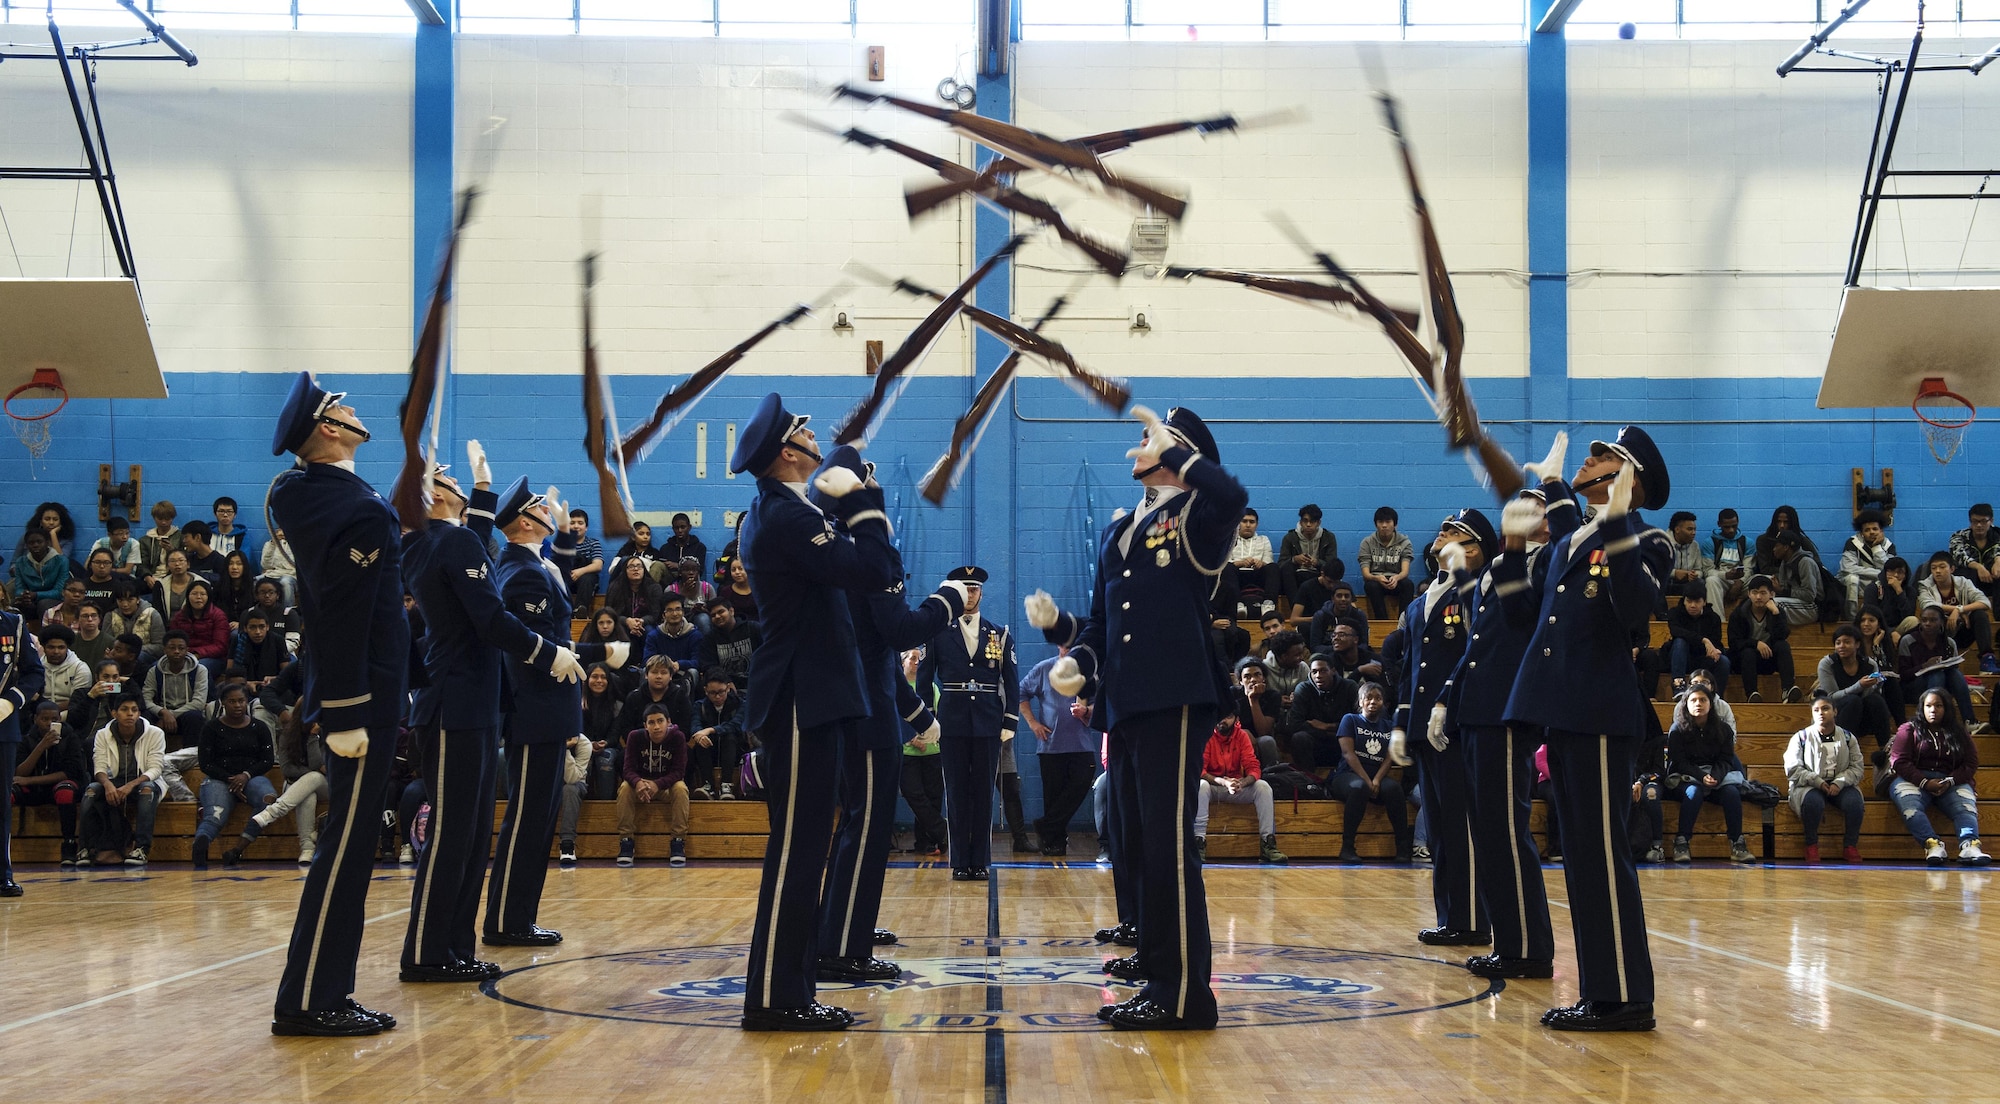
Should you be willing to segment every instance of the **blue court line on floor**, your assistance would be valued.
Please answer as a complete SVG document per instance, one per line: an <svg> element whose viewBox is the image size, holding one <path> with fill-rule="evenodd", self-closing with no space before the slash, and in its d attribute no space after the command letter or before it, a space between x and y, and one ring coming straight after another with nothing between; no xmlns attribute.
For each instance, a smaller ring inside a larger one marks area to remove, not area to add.
<svg viewBox="0 0 2000 1104"><path fill-rule="evenodd" d="M995 1025L987 1029L985 1035L985 1104L1007 1104L1007 1078L1004 1030ZM1001 957L1000 934L1000 907L997 871L989 867L988 890L987 954L991 958ZM988 984L986 994L986 1008L990 1013L1004 1010L1004 996L1000 984Z"/></svg>

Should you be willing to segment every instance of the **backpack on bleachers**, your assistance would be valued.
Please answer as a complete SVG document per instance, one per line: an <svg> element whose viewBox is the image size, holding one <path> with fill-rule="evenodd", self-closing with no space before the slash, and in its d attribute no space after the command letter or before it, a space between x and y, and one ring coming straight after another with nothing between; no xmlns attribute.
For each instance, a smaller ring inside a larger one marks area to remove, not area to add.
<svg viewBox="0 0 2000 1104"><path fill-rule="evenodd" d="M738 791L743 799L761 800L765 799L765 786L762 780L764 765L764 752L761 747L744 754L739 768Z"/></svg>
<svg viewBox="0 0 2000 1104"><path fill-rule="evenodd" d="M1284 764L1279 764L1264 770L1261 777L1271 788L1274 798L1281 800L1319 800L1329 797L1328 790L1312 775Z"/></svg>

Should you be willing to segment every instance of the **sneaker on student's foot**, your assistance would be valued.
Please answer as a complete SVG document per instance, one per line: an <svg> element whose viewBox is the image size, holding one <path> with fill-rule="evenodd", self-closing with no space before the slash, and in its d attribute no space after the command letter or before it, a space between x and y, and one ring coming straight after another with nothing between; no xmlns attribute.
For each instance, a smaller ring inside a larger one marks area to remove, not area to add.
<svg viewBox="0 0 2000 1104"><path fill-rule="evenodd" d="M413 846L409 844L405 844L400 847L398 855L398 863L401 865L414 865L416 858Z"/></svg>
<svg viewBox="0 0 2000 1104"><path fill-rule="evenodd" d="M1935 836L1926 840L1925 847L1925 860L1929 866L1942 866L1946 860L1947 854L1946 849L1942 841Z"/></svg>
<svg viewBox="0 0 2000 1104"><path fill-rule="evenodd" d="M1966 865L1988 865L1991 861L1991 857L1984 853L1979 838L1962 839L1958 855L1958 863Z"/></svg>
<svg viewBox="0 0 2000 1104"><path fill-rule="evenodd" d="M625 838L620 840L620 849L617 861L618 865L628 867L634 865L636 849L635 841L629 838Z"/></svg>
<svg viewBox="0 0 2000 1104"><path fill-rule="evenodd" d="M1677 863L1690 863L1692 860L1689 842L1685 837L1676 837L1673 842L1672 860Z"/></svg>
<svg viewBox="0 0 2000 1104"><path fill-rule="evenodd" d="M1656 843L1646 852L1645 861L1650 864L1659 864L1665 862L1665 853L1663 848L1660 844Z"/></svg>
<svg viewBox="0 0 2000 1104"><path fill-rule="evenodd" d="M146 848L135 846L127 852L123 863L128 866L145 866L148 862L148 852Z"/></svg>
<svg viewBox="0 0 2000 1104"><path fill-rule="evenodd" d="M1794 685L1784 689L1782 699L1785 704L1794 704L1802 700L1802 691L1799 686Z"/></svg>
<svg viewBox="0 0 2000 1104"><path fill-rule="evenodd" d="M315 851L314 847L308 846L301 846L299 856L297 861L297 865L305 867L309 867L312 863L315 856Z"/></svg>
<svg viewBox="0 0 2000 1104"><path fill-rule="evenodd" d="M1980 662L1980 669L1982 673L1993 674L2000 674L2000 658L1996 658L1995 653L1983 653Z"/></svg>
<svg viewBox="0 0 2000 1104"><path fill-rule="evenodd" d="M80 855L80 851L75 840L66 838L61 845L59 867L71 869L76 868Z"/></svg>
<svg viewBox="0 0 2000 1104"><path fill-rule="evenodd" d="M714 795L708 784L705 783L690 790L689 795L690 800L699 801L708 801L714 799Z"/></svg>
<svg viewBox="0 0 2000 1104"><path fill-rule="evenodd" d="M1277 607L1275 602L1267 599L1262 602L1260 613L1262 616L1267 617L1277 612Z"/></svg>
<svg viewBox="0 0 2000 1104"><path fill-rule="evenodd" d="M685 866L687 862L684 839L677 838L671 841L670 865L676 867Z"/></svg>
<svg viewBox="0 0 2000 1104"><path fill-rule="evenodd" d="M1730 858L1732 862L1741 863L1753 863L1755 859L1744 837L1738 836L1731 840L1731 847Z"/></svg>
<svg viewBox="0 0 2000 1104"><path fill-rule="evenodd" d="M564 866L573 866L577 861L575 841L571 840L565 840L561 842L559 856L559 863Z"/></svg>
<svg viewBox="0 0 2000 1104"><path fill-rule="evenodd" d="M1760 703L1764 700L1760 691L1753 691L1749 693L1747 700L1751 703Z"/></svg>
<svg viewBox="0 0 2000 1104"><path fill-rule="evenodd" d="M736 800L737 796L732 784L725 782L720 784L720 790L719 799L725 801L731 801Z"/></svg>

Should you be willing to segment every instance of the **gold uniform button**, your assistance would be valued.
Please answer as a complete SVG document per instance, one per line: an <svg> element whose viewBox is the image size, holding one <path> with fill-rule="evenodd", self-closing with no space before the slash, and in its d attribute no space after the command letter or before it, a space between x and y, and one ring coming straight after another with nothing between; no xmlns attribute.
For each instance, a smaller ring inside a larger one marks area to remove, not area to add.
<svg viewBox="0 0 2000 1104"><path fill-rule="evenodd" d="M1131 606L1130 602L1124 602L1120 608L1130 610Z"/></svg>
<svg viewBox="0 0 2000 1104"><path fill-rule="evenodd" d="M1545 648L1543 653L1545 657L1551 656L1551 649Z"/></svg>

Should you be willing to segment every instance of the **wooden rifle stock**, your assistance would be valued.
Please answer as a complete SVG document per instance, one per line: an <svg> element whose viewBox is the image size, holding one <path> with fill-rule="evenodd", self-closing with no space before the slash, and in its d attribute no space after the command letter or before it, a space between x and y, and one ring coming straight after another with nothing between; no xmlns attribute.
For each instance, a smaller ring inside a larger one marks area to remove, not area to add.
<svg viewBox="0 0 2000 1104"><path fill-rule="evenodd" d="M1023 354L1018 346L982 385L967 412L955 421L948 451L933 465L920 482L920 495L934 505L941 505L947 493L961 478L963 465L969 459L983 428L995 411L1000 396L1005 393L1015 375ZM1058 297L1027 332L1039 339L1039 331L1065 307L1068 297Z"/></svg>
<svg viewBox="0 0 2000 1104"><path fill-rule="evenodd" d="M671 415L689 406L717 383L728 370L741 360L757 345L777 331L812 313L812 306L799 304L707 364L663 395L646 421L625 435L620 442L620 454L628 467L637 462Z"/></svg>
<svg viewBox="0 0 2000 1104"><path fill-rule="evenodd" d="M404 463L392 488L391 501L403 530L419 530L427 526L429 505L427 490L431 460L422 453L422 432L445 370L442 360L446 316L459 239L472 214L479 192L470 186L461 193L456 217L449 233L411 365L409 385L398 412L404 448Z"/></svg>
<svg viewBox="0 0 2000 1104"><path fill-rule="evenodd" d="M583 444L585 453L598 477L603 528L607 537L626 537L632 534L631 521L617 482L607 460L607 416L603 391L605 383L601 374L594 343L593 300L596 254L592 252L583 258L583 288L581 301L583 345L583 404L586 428Z"/></svg>

